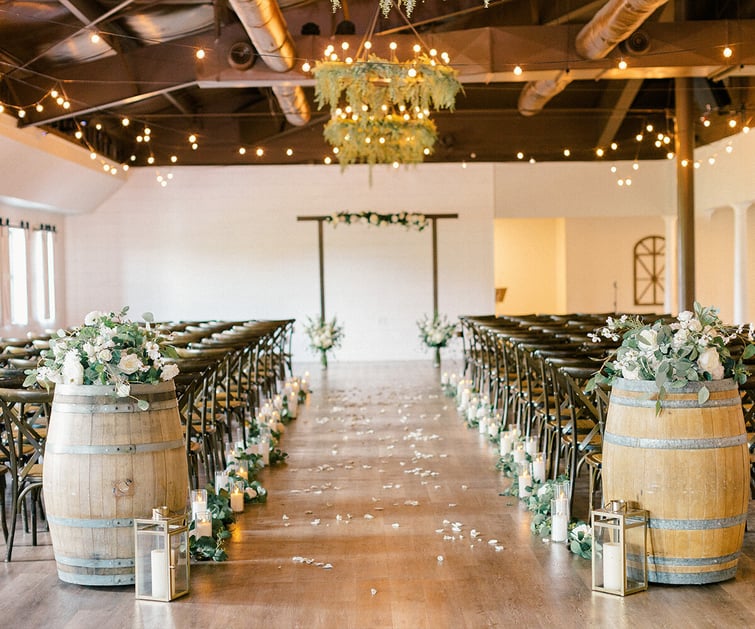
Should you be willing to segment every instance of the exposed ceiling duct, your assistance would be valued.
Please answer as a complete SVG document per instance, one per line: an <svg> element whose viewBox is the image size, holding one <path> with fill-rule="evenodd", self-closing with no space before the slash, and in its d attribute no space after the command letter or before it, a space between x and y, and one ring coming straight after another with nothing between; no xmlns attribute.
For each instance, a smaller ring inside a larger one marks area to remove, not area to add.
<svg viewBox="0 0 755 629"><path fill-rule="evenodd" d="M591 21L582 28L576 36L575 47L578 54L587 59L599 59L604 57L622 41L629 37L657 8L665 4L669 0L609 0L596 14Z"/></svg>
<svg viewBox="0 0 755 629"><path fill-rule="evenodd" d="M518 109L519 113L525 116L533 116L540 112L550 99L565 89L571 81L568 71L563 71L555 79L545 79L529 82L525 85L520 94L518 102Z"/></svg>
<svg viewBox="0 0 755 629"><path fill-rule="evenodd" d="M277 72L287 72L294 67L296 56L296 47L276 0L229 0L230 4L239 18L263 62L271 69ZM275 86L273 90L283 113L289 123L295 126L302 126L309 122L311 115L310 106L301 86L283 87Z"/></svg>
<svg viewBox="0 0 755 629"><path fill-rule="evenodd" d="M575 45L578 54L587 59L599 59L604 57L622 41L626 39L659 7L669 0L609 0L577 34ZM518 102L519 113L525 116L531 116L539 113L550 100L566 88L571 81L567 71L562 73L554 79L533 81L526 84L523 89Z"/></svg>

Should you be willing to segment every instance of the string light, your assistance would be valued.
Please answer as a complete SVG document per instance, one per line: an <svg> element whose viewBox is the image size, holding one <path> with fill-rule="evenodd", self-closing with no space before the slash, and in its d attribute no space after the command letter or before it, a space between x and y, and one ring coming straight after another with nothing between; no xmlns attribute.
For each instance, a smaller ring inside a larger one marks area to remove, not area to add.
<svg viewBox="0 0 755 629"><path fill-rule="evenodd" d="M618 63L618 66L617 66L619 70L626 70L628 66L627 62L622 57Z"/></svg>
<svg viewBox="0 0 755 629"><path fill-rule="evenodd" d="M514 75L519 76L521 76L523 72L522 68L518 65L516 65L513 70Z"/></svg>
<svg viewBox="0 0 755 629"><path fill-rule="evenodd" d="M206 54L205 50L201 48L200 48L196 51L195 55L198 60L202 60L205 58Z"/></svg>
<svg viewBox="0 0 755 629"><path fill-rule="evenodd" d="M731 48L729 46L725 46L722 52L724 58L728 59L732 56L733 52Z"/></svg>

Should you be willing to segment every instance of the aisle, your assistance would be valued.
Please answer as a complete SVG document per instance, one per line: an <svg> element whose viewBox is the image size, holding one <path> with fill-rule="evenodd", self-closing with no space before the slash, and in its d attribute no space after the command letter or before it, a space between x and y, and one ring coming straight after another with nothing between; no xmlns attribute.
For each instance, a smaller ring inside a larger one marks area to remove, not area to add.
<svg viewBox="0 0 755 629"><path fill-rule="evenodd" d="M590 592L590 563L569 553L565 546L547 543L530 534L530 515L516 500L499 495L508 483L493 469L498 457L478 432L464 428L449 400L439 394L438 373L428 363L335 364L326 372L312 371L314 395L284 436L283 447L289 454L288 464L262 473L261 479L269 491L269 503L246 508L227 547L229 562L193 564L190 596L168 603L134 601L133 588L88 588L61 583L56 577L51 547L21 549L10 564L0 564L0 612L17 627L120 628L295 629L482 629L497 627L755 627L753 533L748 533L737 579L716 586L656 587L625 599Z"/></svg>

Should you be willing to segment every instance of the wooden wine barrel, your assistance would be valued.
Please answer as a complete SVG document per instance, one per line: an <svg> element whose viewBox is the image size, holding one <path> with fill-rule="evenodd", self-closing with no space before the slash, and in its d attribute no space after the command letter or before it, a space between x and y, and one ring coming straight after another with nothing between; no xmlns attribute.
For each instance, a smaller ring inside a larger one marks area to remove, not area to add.
<svg viewBox="0 0 755 629"><path fill-rule="evenodd" d="M722 581L735 576L744 535L749 495L749 453L738 388L733 380L706 382L711 397L702 407L698 403L699 383L692 383L664 399L662 412L656 416L657 389L654 382L626 380L620 379L612 388L603 444L603 501L620 500L636 502L638 506L649 511L648 581L671 584L702 584Z"/></svg>
<svg viewBox="0 0 755 629"><path fill-rule="evenodd" d="M165 505L173 512L185 512L188 496L188 474L184 440L173 381L151 385L131 385L132 398L117 398L112 387L95 385L56 385L44 458L43 488L47 514L59 578L66 582L95 586L134 584L134 518L151 517L153 508ZM137 408L137 399L149 401L149 408L143 412Z"/></svg>

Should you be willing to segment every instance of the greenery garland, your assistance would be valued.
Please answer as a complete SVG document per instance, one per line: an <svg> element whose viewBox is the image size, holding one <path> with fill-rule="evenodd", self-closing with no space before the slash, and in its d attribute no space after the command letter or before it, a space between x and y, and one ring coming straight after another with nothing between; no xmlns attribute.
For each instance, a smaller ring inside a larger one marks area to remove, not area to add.
<svg viewBox="0 0 755 629"><path fill-rule="evenodd" d="M358 223L373 226L400 225L408 229L412 228L421 231L428 226L429 221L425 215L420 213L401 212L397 213L385 214L369 211L363 212L340 212L329 215L324 218L325 222L332 223L335 228L340 224L354 224Z"/></svg>

